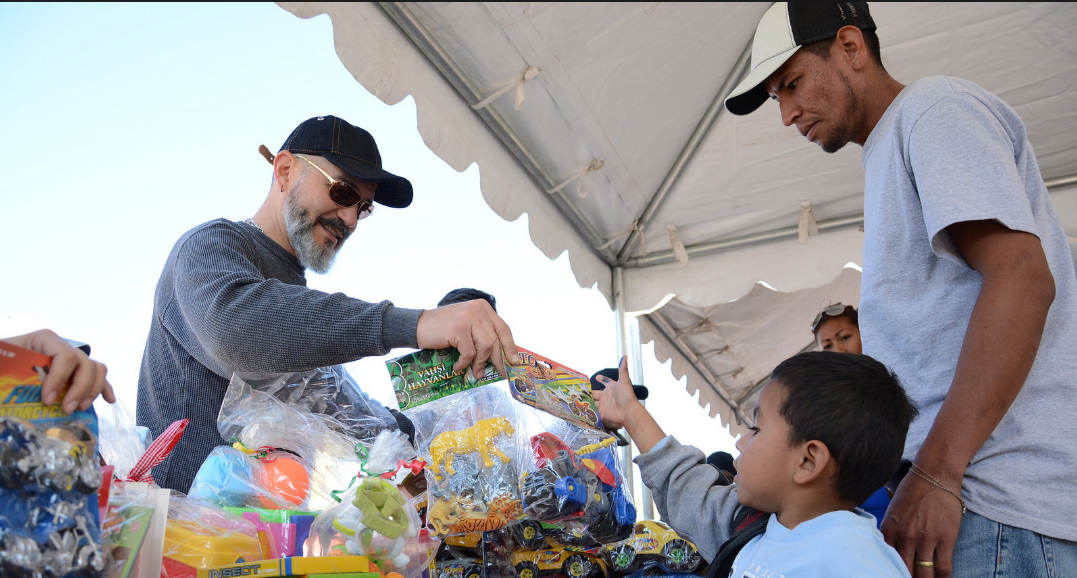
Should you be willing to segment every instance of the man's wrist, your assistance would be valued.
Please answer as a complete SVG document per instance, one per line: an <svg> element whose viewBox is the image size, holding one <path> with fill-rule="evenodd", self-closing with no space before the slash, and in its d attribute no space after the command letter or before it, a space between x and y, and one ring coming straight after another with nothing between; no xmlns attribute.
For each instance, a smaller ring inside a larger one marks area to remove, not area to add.
<svg viewBox="0 0 1077 578"><path fill-rule="evenodd" d="M948 453L944 444L941 449L933 448L926 440L913 461L923 471L928 473L947 486L958 488L962 485L965 472L969 460Z"/></svg>

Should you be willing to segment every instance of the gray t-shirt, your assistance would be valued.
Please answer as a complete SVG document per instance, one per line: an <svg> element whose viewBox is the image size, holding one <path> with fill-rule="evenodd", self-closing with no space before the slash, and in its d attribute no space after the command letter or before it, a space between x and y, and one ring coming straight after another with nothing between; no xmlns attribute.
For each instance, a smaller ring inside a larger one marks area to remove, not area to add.
<svg viewBox="0 0 1077 578"><path fill-rule="evenodd" d="M864 145L863 163L866 173L864 263L860 317L864 353L879 359L896 373L921 412L910 428L904 457L912 460L921 446L949 390L971 313L980 291L983 278L960 257L945 229L953 223L994 219L1011 229L1031 233L1040 239L1055 280L1056 294L1030 375L1013 405L968 466L962 492L970 509L993 520L1054 537L1077 541L1077 308L1077 278L1064 231L1051 204L1022 120L1005 102L969 81L941 76L918 80L904 89L887 110Z"/></svg>

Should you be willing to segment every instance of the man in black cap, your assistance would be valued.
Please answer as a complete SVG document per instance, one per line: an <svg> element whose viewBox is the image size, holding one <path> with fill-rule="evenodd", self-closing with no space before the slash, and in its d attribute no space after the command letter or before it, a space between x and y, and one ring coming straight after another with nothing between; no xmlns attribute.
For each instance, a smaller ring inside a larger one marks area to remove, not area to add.
<svg viewBox="0 0 1077 578"><path fill-rule="evenodd" d="M198 226L181 236L169 256L155 292L154 310L139 377L136 420L156 437L176 420L190 419L185 433L169 457L153 470L159 485L187 492L200 465L214 447L225 444L216 427L217 416L233 372L293 372L340 364L366 356L382 355L394 348L457 348L461 354L456 370L469 366L480 375L489 359L504 375L504 359L517 364L518 354L508 327L485 301L474 301L428 310L401 309L386 301L372 303L306 288L305 268L324 273L361 220L370 216L376 204L403 209L413 201L410 181L382 169L381 156L371 135L339 118L328 116L307 119L294 130L274 157L262 146L262 153L273 165L272 189L255 216L238 223L220 218Z"/></svg>
<svg viewBox="0 0 1077 578"><path fill-rule="evenodd" d="M1077 384L1073 377L1077 371L1077 280L1065 233L1053 210L1023 123L1008 103L964 79L937 76L902 85L883 67L875 23L863 2L778 2L764 14L755 33L750 74L724 102L731 114L748 115L770 98L777 101L783 122L831 154L851 142L862 146L866 174L864 262L860 317L864 353L879 359L897 374L920 411L909 432L904 456L910 463L881 528L915 576L1007 576L1077 575L1077 490L1072 473L1077 470Z"/></svg>

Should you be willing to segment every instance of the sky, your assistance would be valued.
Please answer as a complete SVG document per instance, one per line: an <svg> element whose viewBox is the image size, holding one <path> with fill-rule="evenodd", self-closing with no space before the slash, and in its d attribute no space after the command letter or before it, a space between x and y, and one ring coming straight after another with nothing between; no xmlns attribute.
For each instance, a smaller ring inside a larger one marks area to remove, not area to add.
<svg viewBox="0 0 1077 578"><path fill-rule="evenodd" d="M196 225L219 217L240 220L253 215L268 193L272 169L256 151L261 143L275 152L293 128L308 117L334 114L374 134L388 170L412 180L415 203L405 211L382 207L353 234L328 275L307 274L309 287L371 301L389 300L404 308L432 308L448 290L469 285L494 294L517 343L586 374L617 364L613 312L597 288L580 288L570 271L568 254L549 261L529 240L526 215L506 223L485 204L479 189L480 165L458 173L428 150L417 133L415 104L410 97L391 107L367 92L346 70L334 52L331 22L326 14L303 21L273 4L0 4L0 154L6 169L0 184L0 267L0 337L43 327L92 346L93 357L105 363L118 398L133 414L139 366L149 326L154 288L167 256L178 236ZM707 414L647 345L643 347L643 380L652 393L647 405L667 432L707 453L723 450L736 454L729 431ZM409 353L400 349L383 358L367 358L346 366L366 391L388 405L393 398L383 360ZM510 261L532 273L530 284L508 277Z"/></svg>

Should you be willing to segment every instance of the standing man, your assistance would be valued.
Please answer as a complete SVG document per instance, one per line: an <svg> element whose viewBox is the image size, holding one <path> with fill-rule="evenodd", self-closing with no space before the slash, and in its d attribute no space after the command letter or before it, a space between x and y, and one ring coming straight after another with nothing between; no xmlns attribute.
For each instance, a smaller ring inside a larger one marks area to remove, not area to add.
<svg viewBox="0 0 1077 578"><path fill-rule="evenodd" d="M864 352L884 362L899 376L921 413L910 429L904 457L913 464L898 488L881 529L917 576L1077 576L1077 418L1077 278L1061 224L1054 213L1022 120L1004 101L967 80L938 76L900 85L883 67L873 21L864 2L802 3L776 3L763 17L755 33L751 72L724 102L729 111L740 116L756 110L768 97L777 100L785 126L795 125L801 134L831 154L851 142L861 145L866 174L864 263L860 317Z"/></svg>
<svg viewBox="0 0 1077 578"><path fill-rule="evenodd" d="M137 423L148 427L155 438L175 420L191 419L183 437L169 457L153 471L159 485L187 492L201 463L214 447L225 444L217 429L217 416L233 372L292 372L345 363L365 356L382 355L394 348L457 348L462 355L454 370L468 368L480 375L490 359L504 376L504 359L517 364L518 354L508 327L485 301L474 301L426 311L396 308L391 302L369 303L339 293L329 294L306 287L305 268L324 274L360 221L373 213L375 203L397 209L409 206L413 193L410 181L381 169L381 157L373 137L364 130L331 115L306 120L292 132L276 156L262 152L273 165L272 189L254 217L238 222L218 218L184 233L169 255L155 292L153 316L140 372L137 402Z"/></svg>

